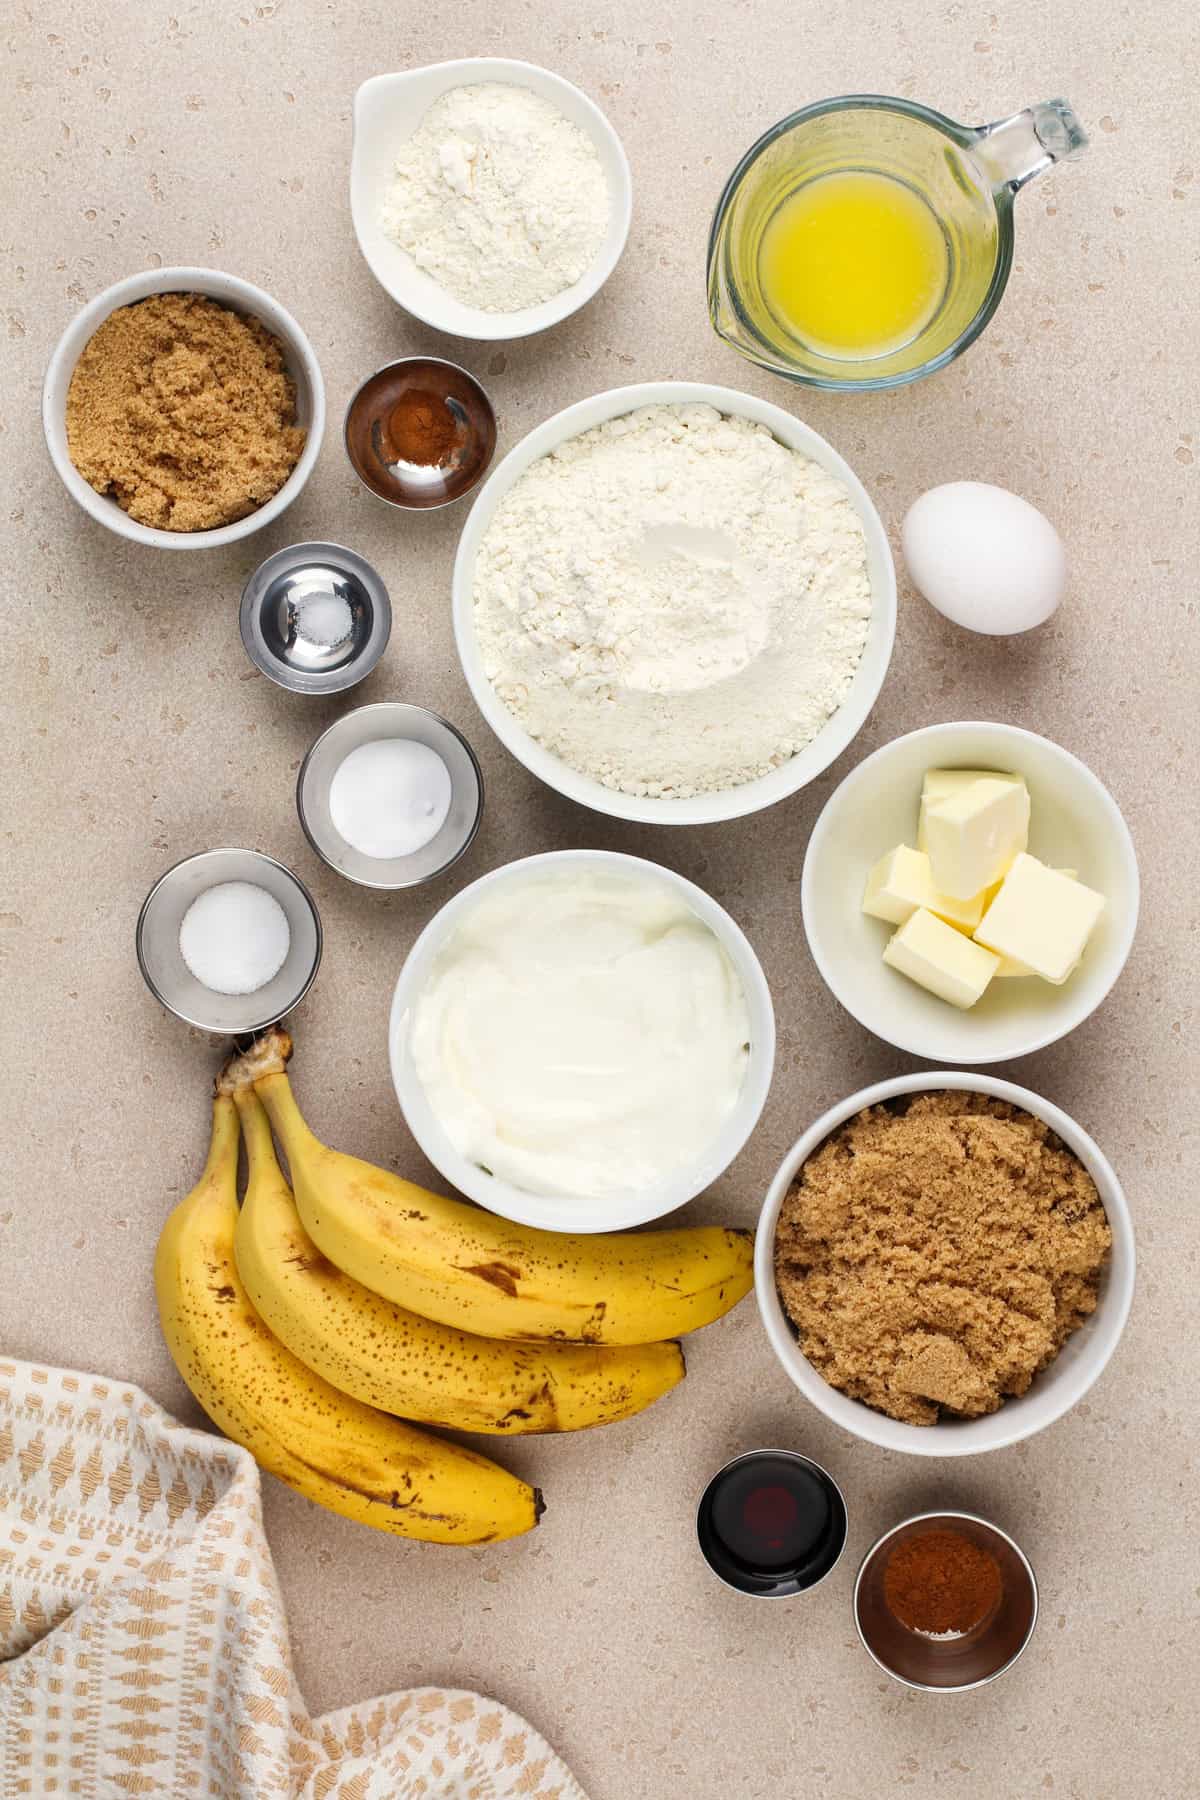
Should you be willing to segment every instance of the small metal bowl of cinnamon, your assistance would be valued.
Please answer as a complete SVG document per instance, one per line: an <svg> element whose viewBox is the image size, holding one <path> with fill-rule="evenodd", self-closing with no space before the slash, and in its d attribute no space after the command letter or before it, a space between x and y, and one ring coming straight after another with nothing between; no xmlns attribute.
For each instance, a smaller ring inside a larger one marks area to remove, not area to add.
<svg viewBox="0 0 1200 1800"><path fill-rule="evenodd" d="M905 1519L881 1537L864 1558L856 1581L852 1605L861 1643L881 1669L906 1686L930 1692L960 1692L992 1682L1014 1665L1033 1635L1038 1613L1038 1590L1032 1567L1014 1540L988 1520L966 1512L930 1512Z"/></svg>
<svg viewBox="0 0 1200 1800"><path fill-rule="evenodd" d="M491 463L497 441L496 415L486 391L466 369L436 357L410 357L383 366L363 382L349 403L343 436L350 464L369 491L389 504L411 510L430 510L458 500L475 488Z"/></svg>

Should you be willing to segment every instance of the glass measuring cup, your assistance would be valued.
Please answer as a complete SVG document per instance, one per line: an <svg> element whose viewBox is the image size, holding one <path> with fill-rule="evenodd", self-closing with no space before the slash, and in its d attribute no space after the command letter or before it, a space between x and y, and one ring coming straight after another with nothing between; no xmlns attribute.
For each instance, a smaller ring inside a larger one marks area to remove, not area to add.
<svg viewBox="0 0 1200 1800"><path fill-rule="evenodd" d="M902 385L940 368L963 352L983 331L1002 297L1013 261L1013 198L1030 178L1086 147L1087 137L1070 105L1060 98L1033 106L982 128L963 126L924 106L899 98L858 94L821 102L795 112L771 128L747 151L733 172L716 208L708 245L708 306L715 331L737 350L760 365L799 383L835 390L876 390ZM762 278L763 236L781 206L806 185L830 174L880 175L902 184L933 216L945 245L945 278L939 298L906 341L871 356L848 349L843 356L806 342L775 304Z"/></svg>

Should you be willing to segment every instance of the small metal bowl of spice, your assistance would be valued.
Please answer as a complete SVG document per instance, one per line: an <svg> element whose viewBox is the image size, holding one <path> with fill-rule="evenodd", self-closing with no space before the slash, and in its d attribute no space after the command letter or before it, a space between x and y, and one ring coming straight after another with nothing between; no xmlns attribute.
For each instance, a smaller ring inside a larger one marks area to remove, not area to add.
<svg viewBox="0 0 1200 1800"><path fill-rule="evenodd" d="M971 1513L933 1512L910 1517L882 1536L865 1557L856 1580L853 1601L855 1621L863 1646L884 1671L907 1686L931 1692L959 1692L985 1685L1010 1669L1028 1644L1038 1617L1038 1590L1032 1567L1016 1543L998 1527Z"/></svg>
<svg viewBox="0 0 1200 1800"><path fill-rule="evenodd" d="M477 832L483 808L483 777L472 749L454 726L426 708L400 702L381 702L357 708L336 720L312 743L299 772L296 803L301 825L314 850L333 869L356 884L389 892L412 887L440 875L465 855Z"/></svg>
<svg viewBox="0 0 1200 1800"><path fill-rule="evenodd" d="M415 357L392 362L374 373L358 388L347 410L344 434L347 455L357 475L370 492L390 504L410 510L434 509L462 498L476 486L492 461L497 439L496 415L486 392L468 371L441 358Z"/></svg>
<svg viewBox="0 0 1200 1800"><path fill-rule="evenodd" d="M388 591L375 568L353 550L334 543L316 541L294 544L271 555L252 573L242 593L239 624L244 645L253 664L276 684L294 692L326 695L346 690L362 680L377 665L387 645L392 624Z"/></svg>

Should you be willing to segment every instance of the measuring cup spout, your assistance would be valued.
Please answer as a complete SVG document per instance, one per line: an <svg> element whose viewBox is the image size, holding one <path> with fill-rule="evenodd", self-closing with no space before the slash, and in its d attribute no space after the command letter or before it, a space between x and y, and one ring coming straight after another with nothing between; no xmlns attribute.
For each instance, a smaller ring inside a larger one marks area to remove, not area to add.
<svg viewBox="0 0 1200 1800"><path fill-rule="evenodd" d="M1072 106L1061 97L1029 107L1003 120L976 129L971 146L993 188L1016 193L1026 182L1059 161L1078 156L1088 144L1088 138Z"/></svg>

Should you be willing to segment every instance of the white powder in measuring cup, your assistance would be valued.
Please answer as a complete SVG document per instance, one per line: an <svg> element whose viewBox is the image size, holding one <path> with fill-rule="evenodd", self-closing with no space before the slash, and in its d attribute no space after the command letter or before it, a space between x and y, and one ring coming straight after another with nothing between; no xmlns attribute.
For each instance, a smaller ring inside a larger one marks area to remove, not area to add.
<svg viewBox="0 0 1200 1800"><path fill-rule="evenodd" d="M345 842L365 856L382 860L412 855L434 839L447 818L452 798L451 776L440 755L419 741L396 738L368 742L348 753L335 772L330 786L329 807L333 825Z"/></svg>
<svg viewBox="0 0 1200 1800"><path fill-rule="evenodd" d="M254 993L269 983L284 965L290 945L290 928L285 911L274 896L254 884L237 881L216 885L198 896L185 913L180 929L179 944L183 961L196 979L209 991L230 996Z"/></svg>
<svg viewBox="0 0 1200 1800"><path fill-rule="evenodd" d="M350 635L353 627L353 614L349 603L342 595L318 593L300 596L294 603L294 621L297 634L315 648L332 649L342 645Z"/></svg>

